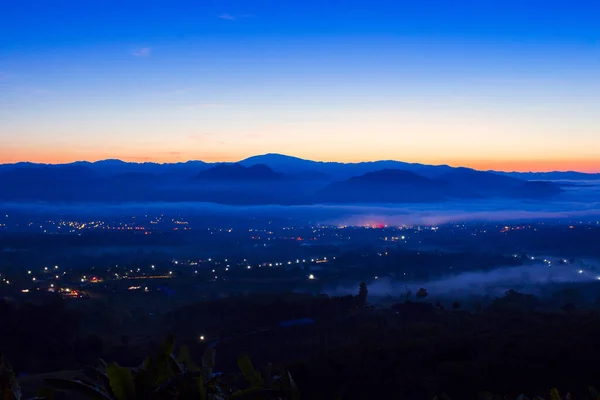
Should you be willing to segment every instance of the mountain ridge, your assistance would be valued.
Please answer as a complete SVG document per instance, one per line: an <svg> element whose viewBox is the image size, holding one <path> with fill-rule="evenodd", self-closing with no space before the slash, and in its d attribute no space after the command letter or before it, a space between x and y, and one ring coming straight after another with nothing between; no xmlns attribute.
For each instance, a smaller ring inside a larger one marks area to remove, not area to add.
<svg viewBox="0 0 600 400"><path fill-rule="evenodd" d="M277 171L274 165L282 167L287 163L287 168L296 168L300 165L308 166L312 168L325 167L346 167L350 168L358 166L381 167L380 169L386 169L386 165L392 165L410 170L433 168L446 169L465 168L477 171L488 172L516 177L531 177L532 179L542 177L553 180L564 179L600 179L600 173L592 173L576 171L555 171L541 172L480 170L464 167L453 167L446 164L433 164L411 163L395 160L383 160L352 162L324 161L313 160L277 153L266 153L248 157L238 161L228 162L216 162L212 163L199 160L191 160L176 162L134 162L115 159L108 159L92 161L81 160L68 163L40 163L25 161L14 163L0 163L0 171L17 167L51 166L82 165L88 165L92 167L107 166L118 166L129 167L134 166L160 168L194 166L204 166L208 167L220 164L240 164L244 166L259 164L264 164Z"/></svg>

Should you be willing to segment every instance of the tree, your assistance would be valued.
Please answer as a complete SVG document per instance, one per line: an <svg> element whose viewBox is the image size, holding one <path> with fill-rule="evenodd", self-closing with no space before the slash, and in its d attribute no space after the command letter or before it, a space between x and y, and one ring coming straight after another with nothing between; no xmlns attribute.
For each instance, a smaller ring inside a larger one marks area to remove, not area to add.
<svg viewBox="0 0 600 400"><path fill-rule="evenodd" d="M359 286L359 292L357 298L357 304L359 308L363 308L365 307L367 303L368 291L367 286L365 282L362 282Z"/></svg>
<svg viewBox="0 0 600 400"><path fill-rule="evenodd" d="M428 293L426 289L424 288L420 288L416 294L416 298L419 299L423 299L427 297L428 295Z"/></svg>
<svg viewBox="0 0 600 400"><path fill-rule="evenodd" d="M457 301L453 301L452 304L452 308L455 309L455 310L460 309L461 305L460 302Z"/></svg>
<svg viewBox="0 0 600 400"><path fill-rule="evenodd" d="M562 308L563 310L564 311L568 313L572 313L576 311L576 306L572 303L565 303Z"/></svg>

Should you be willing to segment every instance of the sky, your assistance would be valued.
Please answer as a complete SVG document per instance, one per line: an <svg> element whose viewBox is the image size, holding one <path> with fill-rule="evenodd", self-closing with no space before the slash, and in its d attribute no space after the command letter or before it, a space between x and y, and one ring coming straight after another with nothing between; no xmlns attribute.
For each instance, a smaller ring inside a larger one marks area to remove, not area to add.
<svg viewBox="0 0 600 400"><path fill-rule="evenodd" d="M482 169L531 171L572 170L600 173L600 1L510 0L463 0L367 1L345 0L263 1L245 0L146 1L80 0L9 0L0 2L0 163L27 161L54 163L112 158L134 161L178 162L197 158L206 161L236 161L252 155L275 152L316 160L355 162L382 159L467 166Z"/></svg>

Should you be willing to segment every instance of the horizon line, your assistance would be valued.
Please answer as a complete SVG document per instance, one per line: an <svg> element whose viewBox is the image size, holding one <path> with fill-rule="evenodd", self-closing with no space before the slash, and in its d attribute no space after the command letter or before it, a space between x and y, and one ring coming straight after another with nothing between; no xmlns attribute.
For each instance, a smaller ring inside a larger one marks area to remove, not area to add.
<svg viewBox="0 0 600 400"><path fill-rule="evenodd" d="M207 164L233 164L240 163L252 158L268 156L278 156L310 162L329 164L343 164L348 165L365 163L388 162L395 162L409 164L417 164L426 166L460 168L467 168L480 171L489 172L512 173L577 173L594 175L595 174L600 174L600 170L596 171L581 171L570 169L561 170L559 169L551 169L544 171L520 170L480 169L459 164L440 163L410 162L392 159L383 159L356 161L335 161L317 160L299 157L281 153L277 153L270 152L250 156L234 161L206 161L199 159L191 159L179 161L168 161L164 162L156 161L128 161L118 158L106 158L91 160L82 159L68 162L39 162L26 160L14 162L0 162L0 166L6 166L24 164L51 166L71 165L81 163L87 163L91 164L112 161L128 164L145 164L166 165L183 164L195 162L199 162ZM485 164L485 161L478 161Z"/></svg>

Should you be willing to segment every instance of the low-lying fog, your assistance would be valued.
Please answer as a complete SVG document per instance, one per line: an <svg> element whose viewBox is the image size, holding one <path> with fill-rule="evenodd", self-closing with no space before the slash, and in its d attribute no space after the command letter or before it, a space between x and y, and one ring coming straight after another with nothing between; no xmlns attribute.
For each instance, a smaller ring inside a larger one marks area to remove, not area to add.
<svg viewBox="0 0 600 400"><path fill-rule="evenodd" d="M399 225L412 225L416 224L435 225L449 222L492 221L506 222L541 219L567 220L574 219L600 220L600 182L576 182L579 186L565 187L566 193L554 201L540 200L522 201L500 200L466 201L450 201L443 203L357 205L257 206L233 206L208 203L143 203L97 204L20 203L0 203L0 212L15 212L87 216L97 217L135 215L159 213L178 214L185 217L199 216L290 219L299 222L339 225L367 225L376 224Z"/></svg>
<svg viewBox="0 0 600 400"><path fill-rule="evenodd" d="M428 281L405 282L387 279L371 280L368 284L369 297L374 298L392 296L397 298L403 296L408 289L414 294L421 288L425 288L431 298L461 299L485 296L498 297L503 296L507 290L511 289L540 296L547 292L548 287L564 284L573 284L594 282L600 280L600 260L589 260L584 264L570 265L570 264L550 266L540 264L515 267L502 267L489 271L482 271L466 272L447 276L439 279ZM357 290L356 286L341 285L324 291L330 295L338 295L355 294Z"/></svg>

